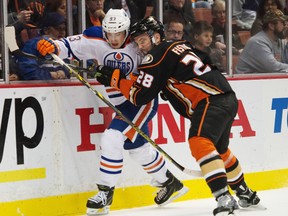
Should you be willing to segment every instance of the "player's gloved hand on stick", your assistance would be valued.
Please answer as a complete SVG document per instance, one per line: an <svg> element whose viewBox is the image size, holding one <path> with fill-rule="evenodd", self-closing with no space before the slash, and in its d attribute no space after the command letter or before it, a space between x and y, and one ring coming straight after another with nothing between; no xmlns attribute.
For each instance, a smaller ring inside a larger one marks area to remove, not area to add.
<svg viewBox="0 0 288 216"><path fill-rule="evenodd" d="M43 56L45 56L52 53L57 54L58 54L59 48L58 50L58 45L50 38L44 38L40 40L39 40L37 44L37 49L39 53Z"/></svg>
<svg viewBox="0 0 288 216"><path fill-rule="evenodd" d="M96 71L95 76L97 79L97 81L106 86L110 86L119 89L119 84L121 79L125 78L125 75L121 73L119 69L112 68L107 66L106 66L101 65L96 67Z"/></svg>

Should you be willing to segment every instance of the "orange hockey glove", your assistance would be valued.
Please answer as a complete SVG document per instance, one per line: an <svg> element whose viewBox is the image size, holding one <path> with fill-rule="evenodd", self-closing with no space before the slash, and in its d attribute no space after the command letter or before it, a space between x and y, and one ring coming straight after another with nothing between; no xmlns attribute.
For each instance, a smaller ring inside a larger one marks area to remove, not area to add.
<svg viewBox="0 0 288 216"><path fill-rule="evenodd" d="M58 54L58 45L50 38L44 38L40 40L39 40L37 44L37 49L39 53L43 56L47 56L45 55L49 54L53 53Z"/></svg>

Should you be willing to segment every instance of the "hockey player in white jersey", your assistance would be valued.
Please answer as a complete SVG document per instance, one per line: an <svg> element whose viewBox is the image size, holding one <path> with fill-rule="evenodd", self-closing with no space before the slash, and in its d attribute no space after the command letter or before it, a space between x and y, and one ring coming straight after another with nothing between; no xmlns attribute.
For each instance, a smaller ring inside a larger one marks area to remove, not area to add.
<svg viewBox="0 0 288 216"><path fill-rule="evenodd" d="M161 188L154 199L155 203L162 206L185 194L189 190L167 169L163 156L129 125L117 115L112 120L109 126L104 132L101 137L100 144L101 148L100 171L100 175L97 184L99 191L96 195L88 199L87 204L87 215L107 214L113 199L114 188L122 171L123 163L123 148L128 151L131 158L138 162L143 168ZM53 41L49 39L39 40L37 47L39 54L44 55L52 53L56 53L63 59L68 57L80 60L92 59L96 59L99 64L117 68L128 77L135 75L138 63L140 63L141 58L135 45L131 43L129 34L130 20L126 12L122 9L110 9L107 13L102 23L103 33L103 38L96 37L95 27L85 30L83 34L72 36L65 38L60 41ZM152 100L149 104L141 106L134 106L117 90L107 86L107 93L112 103L127 117L144 132L149 134L148 127L148 123L155 114L158 106L158 99Z"/></svg>

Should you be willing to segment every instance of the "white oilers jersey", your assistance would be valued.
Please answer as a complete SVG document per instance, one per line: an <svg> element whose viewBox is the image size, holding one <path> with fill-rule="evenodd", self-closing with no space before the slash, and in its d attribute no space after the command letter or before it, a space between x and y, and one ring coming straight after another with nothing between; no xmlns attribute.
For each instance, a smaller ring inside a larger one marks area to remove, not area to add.
<svg viewBox="0 0 288 216"><path fill-rule="evenodd" d="M84 34L79 35L71 36L61 40L58 44L60 50L59 57L63 59L66 58L73 58L79 60L97 59L99 65L103 65L108 66L115 68L119 68L121 72L125 74L128 79L130 72L137 73L137 67L141 60L138 50L135 44L128 42L125 47L120 49L112 49L105 39L93 37L89 37ZM121 92L111 87L107 87L106 90L109 97L111 101L114 105L118 105L122 103L126 100Z"/></svg>

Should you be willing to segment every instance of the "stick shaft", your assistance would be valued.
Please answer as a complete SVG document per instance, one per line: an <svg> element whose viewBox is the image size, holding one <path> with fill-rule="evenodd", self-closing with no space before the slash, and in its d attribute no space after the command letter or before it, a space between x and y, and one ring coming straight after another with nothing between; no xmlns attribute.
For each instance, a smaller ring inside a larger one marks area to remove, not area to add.
<svg viewBox="0 0 288 216"><path fill-rule="evenodd" d="M55 54L51 54L54 60L67 69L70 73L75 75L78 80L83 84L94 94L100 99L108 106L114 110L119 116L137 132L147 141L163 155L173 164L179 169L185 173L192 176L201 177L202 175L201 171L194 170L188 169L184 167L177 162L168 154L160 147L145 133L138 127L128 118L109 101L98 91L90 85L90 83L86 80L77 72L71 67L63 61L60 57ZM37 56L22 52L19 48L16 42L15 32L15 28L12 26L7 26L9 27L5 27L5 40L11 52L16 55L26 56L27 58L31 58L38 59L38 57Z"/></svg>
<svg viewBox="0 0 288 216"><path fill-rule="evenodd" d="M160 152L172 163L179 169L187 174L195 176L202 176L201 172L200 171L192 170L185 168L177 162L168 154L154 142L151 138L132 122L132 121L122 114L122 112L118 109L105 98L100 92L95 89L80 75L72 68L67 65L61 58L55 54L51 54L55 61L56 61L64 67L71 73L75 75L79 81L80 81L107 105L111 108L127 123L136 131L147 141Z"/></svg>

